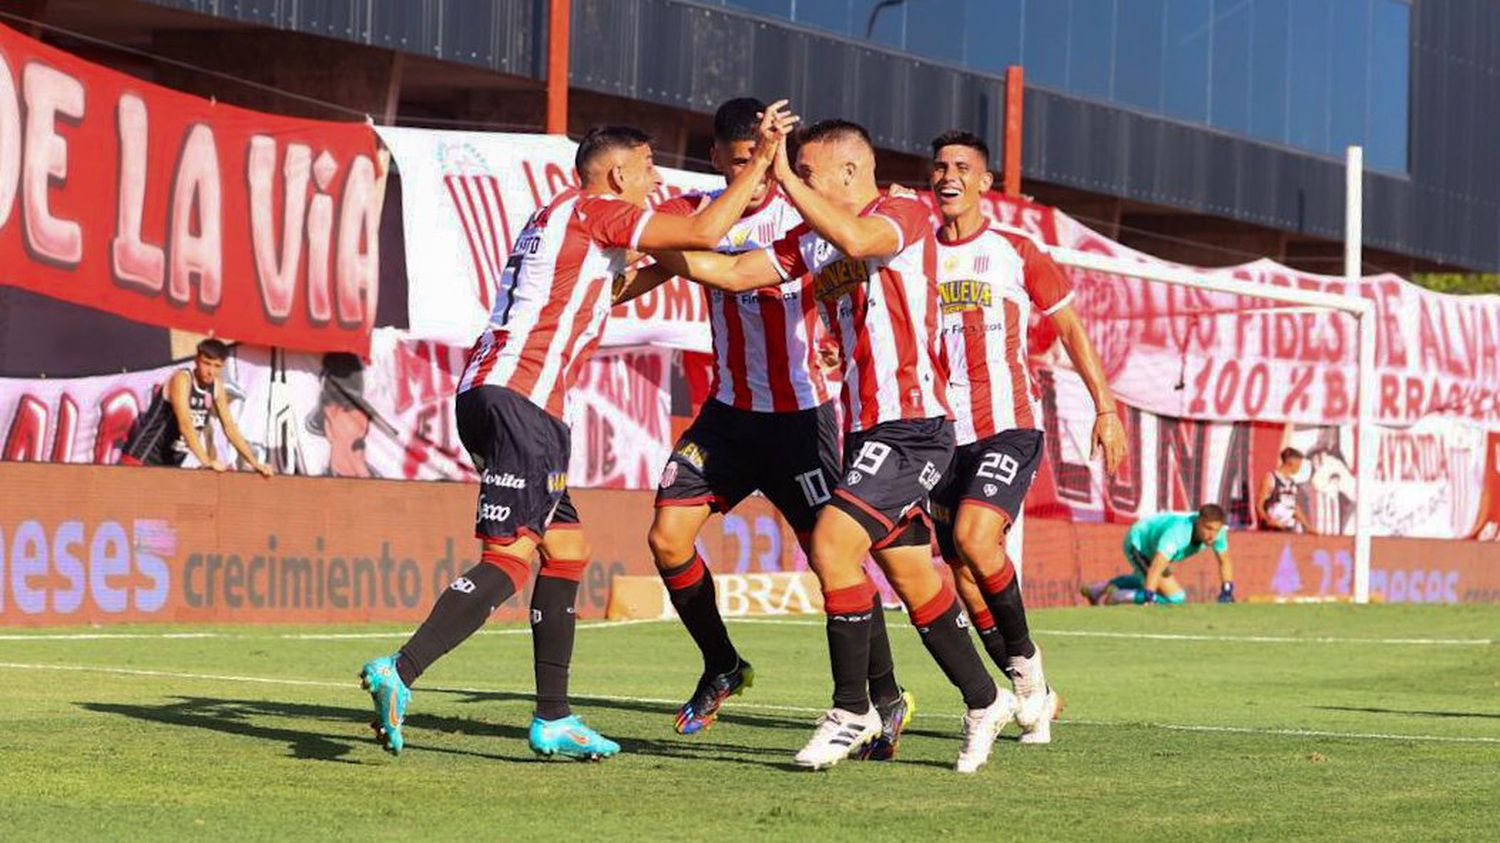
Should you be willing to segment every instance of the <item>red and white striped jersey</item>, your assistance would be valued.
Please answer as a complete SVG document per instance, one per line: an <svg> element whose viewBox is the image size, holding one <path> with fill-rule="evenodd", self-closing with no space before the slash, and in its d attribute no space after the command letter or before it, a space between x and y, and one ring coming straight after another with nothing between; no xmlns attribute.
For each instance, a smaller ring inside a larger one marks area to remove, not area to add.
<svg viewBox="0 0 1500 843"><path fill-rule="evenodd" d="M611 196L586 195L570 188L534 214L516 240L502 276L502 282L486 328L474 345L457 391L488 385L503 386L521 394L556 418L566 419L566 400L578 374L595 349L611 306L612 281L626 266L626 251L635 249L652 212Z"/></svg>
<svg viewBox="0 0 1500 843"><path fill-rule="evenodd" d="M819 406L833 397L817 360L817 344L823 333L812 296L805 295L800 278L777 286L736 294L705 287L714 351L714 376L710 394L717 401L744 410L767 412L793 412ZM769 246L802 222L800 214L773 184L761 203L747 210L716 247L720 253L735 254ZM723 190L678 197L658 207L658 212L692 214L702 202L716 198Z"/></svg>
<svg viewBox="0 0 1500 843"><path fill-rule="evenodd" d="M768 253L785 278L807 275L802 282L817 302L829 332L839 347L843 371L843 400L846 431L857 432L891 420L948 416L944 392L948 372L942 356L936 283L936 249L929 209L915 199L881 196L865 208L861 216L876 216L889 222L899 233L901 246L894 255L885 258L849 259L804 223L768 249Z"/></svg>
<svg viewBox="0 0 1500 843"><path fill-rule="evenodd" d="M1008 429L1040 427L1040 411L1027 363L1026 332L1032 304L1048 316L1067 304L1072 296L1071 285L1055 262L1025 234L986 228L965 239L950 243L938 236L938 288L942 311L943 333L950 369L948 399L953 411L957 444L967 444Z"/></svg>

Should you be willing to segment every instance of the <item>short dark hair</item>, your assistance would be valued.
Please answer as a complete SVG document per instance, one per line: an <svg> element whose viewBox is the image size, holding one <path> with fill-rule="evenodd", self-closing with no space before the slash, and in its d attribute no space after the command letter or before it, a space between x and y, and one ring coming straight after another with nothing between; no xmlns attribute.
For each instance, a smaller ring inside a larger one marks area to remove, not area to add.
<svg viewBox="0 0 1500 843"><path fill-rule="evenodd" d="M854 122L835 118L817 122L797 132L795 140L798 145L817 142L823 142L855 138L873 150L873 144L867 130L862 126Z"/></svg>
<svg viewBox="0 0 1500 843"><path fill-rule="evenodd" d="M714 140L725 143L757 139L760 116L766 109L765 104L758 99L747 97L729 99L719 106L714 116L713 124Z"/></svg>
<svg viewBox="0 0 1500 843"><path fill-rule="evenodd" d="M614 125L592 127L581 139L575 157L575 167L581 179L585 177L589 165L599 156L616 149L633 149L642 145L649 145L653 142L650 135L632 126Z"/></svg>
<svg viewBox="0 0 1500 843"><path fill-rule="evenodd" d="M1227 522L1227 515L1224 509L1220 505L1209 503L1201 506L1198 512L1199 521L1217 522L1222 524Z"/></svg>
<svg viewBox="0 0 1500 843"><path fill-rule="evenodd" d="M1292 459L1305 459L1304 453L1297 449L1292 447L1287 447L1280 452L1280 458L1283 463Z"/></svg>
<svg viewBox="0 0 1500 843"><path fill-rule="evenodd" d="M932 156L936 158L942 148L953 145L968 147L978 152L986 163L990 160L990 150L984 140L974 133L962 130L950 130L939 135L931 141Z"/></svg>
<svg viewBox="0 0 1500 843"><path fill-rule="evenodd" d="M221 340L211 338L200 341L196 348L197 355L213 360L225 360L229 355L230 347Z"/></svg>

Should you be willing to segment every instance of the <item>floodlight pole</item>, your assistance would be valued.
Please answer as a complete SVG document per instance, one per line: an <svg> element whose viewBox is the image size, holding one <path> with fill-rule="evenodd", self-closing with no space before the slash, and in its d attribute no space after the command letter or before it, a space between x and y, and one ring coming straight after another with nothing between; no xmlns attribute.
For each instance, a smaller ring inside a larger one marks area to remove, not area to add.
<svg viewBox="0 0 1500 843"><path fill-rule="evenodd" d="M1355 555L1352 576L1352 596L1355 603L1368 603L1369 595L1376 441L1375 418L1376 369L1375 320L1372 307L1359 318L1359 354L1357 374L1358 396L1356 438L1356 484ZM1362 275L1362 197L1363 151L1361 146L1352 145L1347 148L1346 167L1346 223L1344 265L1346 286L1351 293L1357 289Z"/></svg>

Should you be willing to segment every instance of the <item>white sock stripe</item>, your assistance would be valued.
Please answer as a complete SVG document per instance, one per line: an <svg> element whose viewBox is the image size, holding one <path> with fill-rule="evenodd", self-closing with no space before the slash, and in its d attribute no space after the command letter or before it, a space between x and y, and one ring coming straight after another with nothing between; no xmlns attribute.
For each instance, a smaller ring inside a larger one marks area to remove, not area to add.
<svg viewBox="0 0 1500 843"><path fill-rule="evenodd" d="M1287 728L1223 726L1202 724L1174 724L1146 722L1063 719L1056 722L1068 725L1114 728L1125 727L1153 728L1174 731L1369 740L1500 744L1500 737L1423 735L1384 733L1366 733ZM0 669L99 673L150 678L171 678L354 690L358 687L354 682L204 673L72 664L47 664L0 662ZM681 701L656 698L573 693L570 698L580 701L630 702L676 706ZM825 709L802 706L774 705L740 702L735 707L747 711L761 711L823 714ZM525 697L532 697L532 690L433 686L442 690L466 693L509 694ZM955 715L921 715L924 720L954 720Z"/></svg>

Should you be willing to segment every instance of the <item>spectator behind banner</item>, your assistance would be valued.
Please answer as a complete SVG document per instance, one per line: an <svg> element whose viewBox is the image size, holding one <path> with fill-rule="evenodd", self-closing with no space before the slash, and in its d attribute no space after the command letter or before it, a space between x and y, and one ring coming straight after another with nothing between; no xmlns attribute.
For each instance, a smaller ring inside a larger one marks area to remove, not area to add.
<svg viewBox="0 0 1500 843"><path fill-rule="evenodd" d="M193 366L175 371L155 392L151 404L134 426L124 445L119 463L129 465L157 465L182 466L190 453L205 467L221 473L231 467L217 458L215 440L208 432L210 416L217 417L228 440L243 459L257 472L269 477L273 470L257 458L243 436L229 411L228 398L222 375L230 347L217 339L206 339L198 344Z"/></svg>
<svg viewBox="0 0 1500 843"><path fill-rule="evenodd" d="M1260 529L1274 531L1301 532L1314 533L1311 523L1298 504L1298 480L1304 460L1304 453L1294 448L1289 447L1281 450L1279 467L1267 474L1261 486L1257 499L1256 508Z"/></svg>

